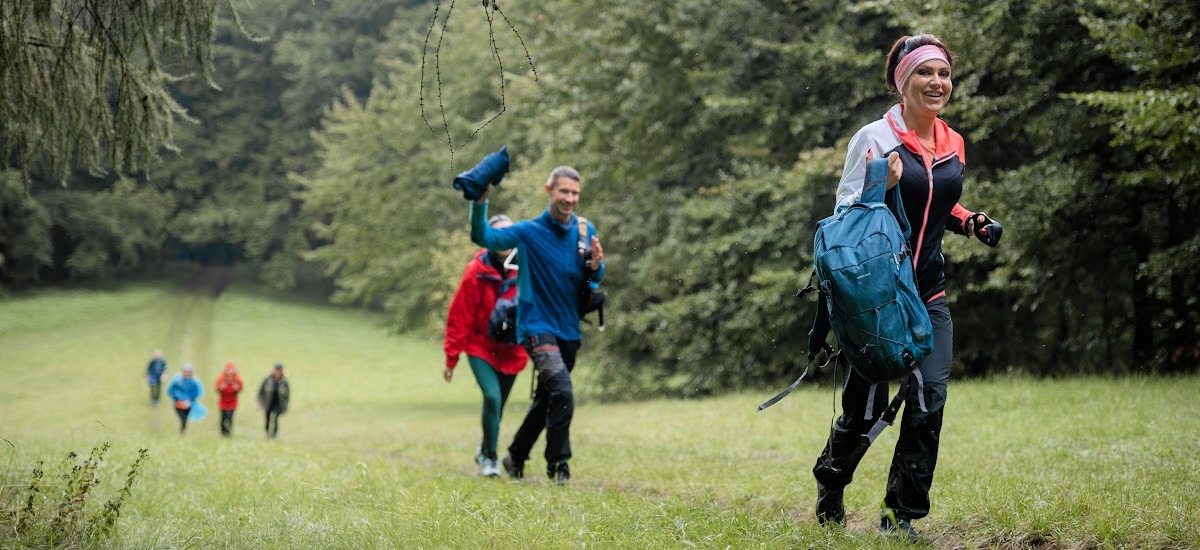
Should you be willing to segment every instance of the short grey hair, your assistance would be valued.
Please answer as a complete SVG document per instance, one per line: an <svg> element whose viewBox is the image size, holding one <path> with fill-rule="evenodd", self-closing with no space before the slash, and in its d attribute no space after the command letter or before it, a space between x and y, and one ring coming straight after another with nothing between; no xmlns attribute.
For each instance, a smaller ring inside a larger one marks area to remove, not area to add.
<svg viewBox="0 0 1200 550"><path fill-rule="evenodd" d="M563 177L574 180L582 185L582 180L580 175L577 170L569 166L560 166L553 169L550 174L547 181L547 186L553 188L556 184L558 178Z"/></svg>
<svg viewBox="0 0 1200 550"><path fill-rule="evenodd" d="M507 222L511 223L512 221L509 217L503 214L499 214L489 218L488 222L489 226L494 227L498 224L502 222Z"/></svg>

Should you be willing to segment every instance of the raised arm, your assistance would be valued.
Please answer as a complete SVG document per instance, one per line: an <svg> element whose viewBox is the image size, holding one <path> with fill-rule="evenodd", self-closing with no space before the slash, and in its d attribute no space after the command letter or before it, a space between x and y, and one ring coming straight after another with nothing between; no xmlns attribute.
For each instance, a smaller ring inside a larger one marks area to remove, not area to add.
<svg viewBox="0 0 1200 550"><path fill-rule="evenodd" d="M492 250L503 250L518 247L519 241L517 225L507 227L499 229L491 227L487 222L487 215L488 201L484 200L472 202L470 213L471 238L474 243Z"/></svg>

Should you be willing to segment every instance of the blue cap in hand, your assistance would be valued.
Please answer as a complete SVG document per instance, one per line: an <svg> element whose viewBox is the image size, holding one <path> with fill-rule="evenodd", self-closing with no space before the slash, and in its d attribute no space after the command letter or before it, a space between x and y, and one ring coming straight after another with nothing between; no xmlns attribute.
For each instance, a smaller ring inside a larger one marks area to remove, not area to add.
<svg viewBox="0 0 1200 550"><path fill-rule="evenodd" d="M453 182L454 188L463 192L464 198L474 201L478 199L487 189L490 184L498 186L509 168L509 158L506 145L498 151L487 155L473 168L458 175Z"/></svg>

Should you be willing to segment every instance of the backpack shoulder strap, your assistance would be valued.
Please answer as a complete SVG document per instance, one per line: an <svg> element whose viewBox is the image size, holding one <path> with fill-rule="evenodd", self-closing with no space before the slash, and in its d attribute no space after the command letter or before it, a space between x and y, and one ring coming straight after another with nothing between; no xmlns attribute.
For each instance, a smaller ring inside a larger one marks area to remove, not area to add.
<svg viewBox="0 0 1200 550"><path fill-rule="evenodd" d="M587 224L588 220L581 216L577 215L578 223L578 245L581 251L585 251L590 250L591 244L588 239Z"/></svg>
<svg viewBox="0 0 1200 550"><path fill-rule="evenodd" d="M878 158L867 163L864 185L860 200L865 203L895 203L888 206L894 206L894 213L905 239L911 238L911 227L905 214L901 196L898 185L891 189L887 189L888 166L888 157Z"/></svg>
<svg viewBox="0 0 1200 550"><path fill-rule="evenodd" d="M867 163L864 179L864 186L860 196L861 203L871 203L884 202L887 187L888 163L888 157L884 157L879 159L875 159Z"/></svg>

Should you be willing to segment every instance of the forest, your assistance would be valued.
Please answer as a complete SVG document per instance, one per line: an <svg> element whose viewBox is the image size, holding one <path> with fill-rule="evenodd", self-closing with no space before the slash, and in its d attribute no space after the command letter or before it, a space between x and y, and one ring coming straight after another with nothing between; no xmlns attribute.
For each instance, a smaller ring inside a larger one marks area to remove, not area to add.
<svg viewBox="0 0 1200 550"><path fill-rule="evenodd" d="M735 0L581 3L562 0L479 2L396 0L279 0L214 6L209 69L196 72L174 57L181 78L159 79L167 121L149 153L33 156L13 101L18 64L5 53L0 182L0 293L158 276L179 265L235 266L241 281L372 310L396 333L438 335L460 271L471 254L466 201L450 186L455 174L504 145L513 157L512 170L491 196L491 210L519 218L537 216L546 205L541 186L552 167L571 164L585 177L579 212L596 223L608 261L606 331L585 326L585 356L601 373L594 391L614 399L653 395L696 396L779 383L802 370L816 301L795 296L809 278L814 224L830 214L849 136L897 101L884 84L884 57L897 37L928 31L955 50L954 93L942 118L966 138L968 166L961 203L1004 223L1005 240L994 250L949 233L945 237L949 299L956 323L955 376L1184 373L1200 366L1200 250L1200 228L1192 217L1200 196L1200 4L1162 0L853 1ZM0 9L0 30L11 37L26 16L12 2Z"/></svg>

